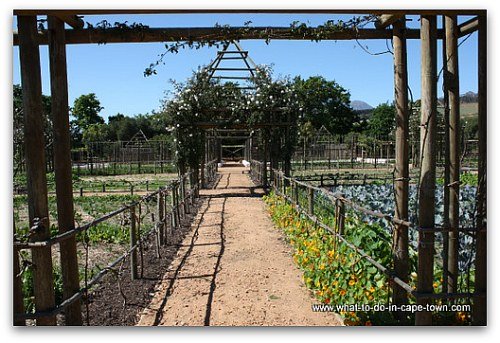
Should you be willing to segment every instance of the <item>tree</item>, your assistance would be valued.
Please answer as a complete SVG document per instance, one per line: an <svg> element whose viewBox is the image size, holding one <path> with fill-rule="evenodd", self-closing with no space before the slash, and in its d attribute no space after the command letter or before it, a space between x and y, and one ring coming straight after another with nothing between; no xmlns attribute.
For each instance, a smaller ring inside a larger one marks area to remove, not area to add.
<svg viewBox="0 0 500 343"><path fill-rule="evenodd" d="M319 129L324 125L328 131L334 134L345 135L353 129L353 124L358 121L357 116L350 106L350 93L334 81L329 81L320 76L315 76L304 80L299 77L294 78L295 90L303 109L303 116L299 119L302 124L310 122L315 129Z"/></svg>
<svg viewBox="0 0 500 343"><path fill-rule="evenodd" d="M395 107L386 103L385 104L381 104L374 109L371 118L369 119L368 130L370 135L374 138L382 140L389 140L392 132L394 132L395 126Z"/></svg>
<svg viewBox="0 0 500 343"><path fill-rule="evenodd" d="M89 94L83 95L75 99L73 107L71 109L71 113L74 118L71 122L71 128L73 141L78 145L80 145L82 141L84 131L92 124L104 124L104 119L99 114L103 107L102 107L94 92Z"/></svg>

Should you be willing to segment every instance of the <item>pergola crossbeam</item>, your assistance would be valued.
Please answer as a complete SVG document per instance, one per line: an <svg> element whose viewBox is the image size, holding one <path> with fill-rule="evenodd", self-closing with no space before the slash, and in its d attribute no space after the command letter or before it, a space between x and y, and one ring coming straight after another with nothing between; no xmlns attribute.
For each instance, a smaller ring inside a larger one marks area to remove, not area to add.
<svg viewBox="0 0 500 343"><path fill-rule="evenodd" d="M140 43L163 42L223 40L256 40L269 38L275 40L317 40L317 35L292 31L289 27L254 27L250 28L236 27L223 29L211 27L202 27L200 28L142 28L138 30L128 30L113 28L103 30L97 29L83 29L79 30L69 29L65 31L66 44L93 44L116 43ZM364 29L350 30L326 32L320 40L361 40L392 39L392 30ZM420 29L406 29L406 39L420 39ZM37 42L40 46L48 44L48 37L46 32L38 32ZM14 31L13 45L19 45L18 34ZM438 38L442 38L443 31L438 29Z"/></svg>
<svg viewBox="0 0 500 343"><path fill-rule="evenodd" d="M83 29L83 28L85 24L83 20L76 15L68 15L60 14L55 16L70 26L74 29Z"/></svg>

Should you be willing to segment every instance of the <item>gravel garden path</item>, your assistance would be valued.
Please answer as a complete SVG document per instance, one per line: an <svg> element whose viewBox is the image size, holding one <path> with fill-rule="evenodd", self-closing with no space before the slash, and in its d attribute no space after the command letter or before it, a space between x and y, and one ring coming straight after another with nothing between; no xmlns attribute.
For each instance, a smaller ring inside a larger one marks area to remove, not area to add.
<svg viewBox="0 0 500 343"><path fill-rule="evenodd" d="M280 326L341 325L341 321L335 313L314 313L311 309L314 300L302 282L301 271L293 264L291 248L286 242L283 235L272 223L261 199L262 191L255 189L247 173L248 169L233 164L219 169L220 177L214 189L201 191L203 200L200 210L162 282L157 285L152 301L142 314L138 324L144 326Z"/></svg>

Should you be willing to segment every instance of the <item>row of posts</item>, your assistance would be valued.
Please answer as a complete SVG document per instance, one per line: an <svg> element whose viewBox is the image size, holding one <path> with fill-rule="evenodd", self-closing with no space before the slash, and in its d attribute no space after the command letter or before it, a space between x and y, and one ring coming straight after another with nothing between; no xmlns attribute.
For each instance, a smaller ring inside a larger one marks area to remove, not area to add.
<svg viewBox="0 0 500 343"><path fill-rule="evenodd" d="M187 215L191 213L191 209L197 195L197 185L192 185L190 193L187 190L187 183L191 180L185 175L178 180L172 181L171 185L167 188L160 188L157 195L157 211L158 217L155 223L154 212L151 216L155 226L155 233L156 255L160 259L160 246L168 244L168 236L173 234L174 230L180 227L182 219ZM138 265L137 244L141 255L141 266L142 264L142 247L140 234L141 222L141 203L130 207L130 247L131 251L130 256L130 261L131 279L134 280L138 278ZM170 205L167 201L170 200Z"/></svg>

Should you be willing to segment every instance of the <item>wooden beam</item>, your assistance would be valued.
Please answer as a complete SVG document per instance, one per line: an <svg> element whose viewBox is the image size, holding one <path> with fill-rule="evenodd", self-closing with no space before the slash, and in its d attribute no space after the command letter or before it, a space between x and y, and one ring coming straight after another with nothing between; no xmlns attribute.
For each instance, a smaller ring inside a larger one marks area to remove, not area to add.
<svg viewBox="0 0 500 343"><path fill-rule="evenodd" d="M51 107L54 137L54 165L56 189L57 211L57 216L59 233L63 233L74 228L74 216L71 155L68 95L67 70L64 22L57 17L49 16L48 20L49 42L50 75L51 87ZM60 242L60 255L63 284L63 293L64 299L68 299L80 290L79 278L79 271L75 236ZM82 324L81 305L80 301L76 301L65 310L65 324L73 326Z"/></svg>
<svg viewBox="0 0 500 343"><path fill-rule="evenodd" d="M435 207L436 167L435 154L437 103L437 88L436 84L437 74L437 61L436 16L421 16L421 83L422 87L421 94L421 132L420 136L421 168L418 193L419 205L419 227L424 228L435 228ZM430 230L420 230L419 234L418 251L418 270L417 293L433 293L434 242L434 232ZM414 320L416 325L432 325L432 312L426 311L418 311ZM431 303L431 299L422 297L417 300L417 305L425 306Z"/></svg>
<svg viewBox="0 0 500 343"><path fill-rule="evenodd" d="M475 284L475 292L484 294L484 297L478 297L474 299L472 316L474 325L487 325L487 230L487 225L486 221L487 217L487 77L487 15L479 17L478 44L478 146L479 150L478 165L477 213L476 220L478 231L476 238Z"/></svg>
<svg viewBox="0 0 500 343"><path fill-rule="evenodd" d="M378 15L389 14L412 15L453 15L476 15L485 14L485 9L387 9L382 10L366 9L326 9L322 8L318 9L312 9L307 9L77 9L65 10L43 9L20 9L14 10L14 15L76 15L91 15L136 14L218 14L232 13L279 14L371 14Z"/></svg>
<svg viewBox="0 0 500 343"><path fill-rule="evenodd" d="M475 17L463 23L458 26L459 33L459 37L462 37L470 33L477 31L479 26L479 21L478 17Z"/></svg>
<svg viewBox="0 0 500 343"><path fill-rule="evenodd" d="M395 189L395 218L408 221L409 168L408 151L409 124L408 91L407 50L405 32L406 26L405 15L401 19L393 23L394 69L394 86L396 109L396 130L395 153L396 162L395 167L395 176L396 180ZM408 231L408 227L404 225L397 225L393 233L393 251L394 269L397 276L406 283L408 282L409 270ZM396 284L393 285L393 303L399 306L408 303L407 291ZM395 313L398 320L404 320L404 311Z"/></svg>
<svg viewBox="0 0 500 343"><path fill-rule="evenodd" d="M201 28L149 28L130 30L113 28L104 30L96 29L66 30L65 34L66 40L66 44L93 44L116 43L140 43L163 42L171 42L191 40L193 41L208 40L254 40L265 39L268 35L275 40L313 40L317 38L315 35L309 35L298 32L294 32L288 27L257 27L247 28L239 27L225 28L203 27ZM331 32L323 37L322 40L365 40L388 39L392 39L392 30L362 29L357 30L348 30L335 32ZM407 39L420 39L420 29L407 29L406 32ZM43 45L48 44L48 38L46 32L40 32L37 37L38 44ZM13 42L14 45L18 45L18 35L14 31ZM442 38L442 31L438 31L438 38Z"/></svg>
<svg viewBox="0 0 500 343"><path fill-rule="evenodd" d="M83 29L83 28L85 24L83 20L76 15L71 15L57 14L59 15L54 15L64 22L70 26L74 29Z"/></svg>
<svg viewBox="0 0 500 343"><path fill-rule="evenodd" d="M379 16L378 16L377 20L375 23L375 27L378 29L384 29L391 25L397 21L403 16L399 14L384 14Z"/></svg>
<svg viewBox="0 0 500 343"><path fill-rule="evenodd" d="M459 224L459 193L460 171L460 104L458 58L458 37L457 16L445 16L446 48L446 58L447 64L444 76L448 93L449 109L449 126L445 129L449 131L449 141L444 143L449 145L449 183L446 188L449 194L449 213L448 215L450 227L448 242L448 293L454 293L457 291L458 277L458 266L459 236L458 230Z"/></svg>
<svg viewBox="0 0 500 343"><path fill-rule="evenodd" d="M50 237L50 227L47 194L47 189L44 134L43 130L41 77L39 48L36 42L37 22L36 16L23 16L18 18L20 64L23 99L24 125L24 134L26 155L26 168L28 199L29 225L32 232L31 241L44 241ZM32 250L34 300L36 311L47 311L53 309L55 305L51 247ZM56 316L49 316L37 320L37 325L56 325Z"/></svg>

